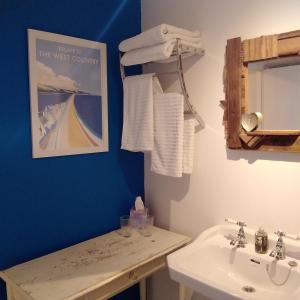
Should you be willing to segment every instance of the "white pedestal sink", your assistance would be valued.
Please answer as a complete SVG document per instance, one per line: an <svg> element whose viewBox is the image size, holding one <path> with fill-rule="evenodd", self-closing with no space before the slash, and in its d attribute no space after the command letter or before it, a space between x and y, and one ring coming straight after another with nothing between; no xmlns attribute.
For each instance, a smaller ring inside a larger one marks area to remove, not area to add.
<svg viewBox="0 0 300 300"><path fill-rule="evenodd" d="M300 265L300 242L285 239L285 243L287 248L287 256L285 260L276 260L268 255L275 245L277 238L274 234L269 235L269 251L265 254L259 254L255 252L254 243L254 230L247 228L245 230L248 243L245 248L237 248L230 245L230 240L232 236L236 236L238 227L233 225L222 225L215 226L205 231L191 244L168 256L168 265L171 278L201 294L215 300L255 299L264 300L300 300L300 266L290 267L289 262L294 261Z"/></svg>

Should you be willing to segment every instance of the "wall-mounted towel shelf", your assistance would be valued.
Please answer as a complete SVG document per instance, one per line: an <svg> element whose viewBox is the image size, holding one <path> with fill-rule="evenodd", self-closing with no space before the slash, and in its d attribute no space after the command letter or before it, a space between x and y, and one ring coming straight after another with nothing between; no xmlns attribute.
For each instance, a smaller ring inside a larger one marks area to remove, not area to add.
<svg viewBox="0 0 300 300"><path fill-rule="evenodd" d="M188 94L185 82L184 76L183 65L182 61L183 55L189 54L193 55L194 54L198 54L202 55L204 54L204 50L200 52L196 52L195 50L191 48L190 52L187 50L183 51L180 39L176 39L176 46L172 54L171 58L175 58L176 63L176 67L177 67L175 71L167 72L159 72L154 75L164 75L177 74L179 79L180 84L182 93L184 97L185 103L185 111L192 114L197 121L199 125L204 129L205 125L204 121L197 111L195 109L191 103L190 100L189 94ZM120 68L121 76L122 80L124 80L126 75L124 65L122 65L121 60L122 55L120 52ZM172 62L174 61L173 59Z"/></svg>

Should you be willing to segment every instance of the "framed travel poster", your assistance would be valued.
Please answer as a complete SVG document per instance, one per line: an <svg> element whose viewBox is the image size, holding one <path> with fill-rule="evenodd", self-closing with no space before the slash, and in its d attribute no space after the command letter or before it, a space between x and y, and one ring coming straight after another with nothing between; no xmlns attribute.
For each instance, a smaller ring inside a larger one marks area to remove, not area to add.
<svg viewBox="0 0 300 300"><path fill-rule="evenodd" d="M108 151L108 127L107 104L107 77L106 54L106 45L102 43L40 31L28 29L29 51L30 91L33 158L100 152Z"/></svg>

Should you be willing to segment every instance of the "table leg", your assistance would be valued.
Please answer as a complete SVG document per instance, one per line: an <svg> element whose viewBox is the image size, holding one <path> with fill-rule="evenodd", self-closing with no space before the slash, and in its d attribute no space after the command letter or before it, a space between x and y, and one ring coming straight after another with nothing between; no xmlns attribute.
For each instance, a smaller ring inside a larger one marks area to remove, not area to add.
<svg viewBox="0 0 300 300"><path fill-rule="evenodd" d="M179 284L179 300L187 300L191 299L191 296L187 287L186 288L183 284Z"/></svg>
<svg viewBox="0 0 300 300"><path fill-rule="evenodd" d="M14 300L13 291L13 289L7 284L6 283L7 296L7 300Z"/></svg>
<svg viewBox="0 0 300 300"><path fill-rule="evenodd" d="M179 284L179 295L178 299L179 298L178 300L185 300L185 286L180 283Z"/></svg>
<svg viewBox="0 0 300 300"><path fill-rule="evenodd" d="M144 278L144 279L140 281L139 285L140 293L140 300L146 300L147 297L146 296L147 292L146 294L146 278Z"/></svg>

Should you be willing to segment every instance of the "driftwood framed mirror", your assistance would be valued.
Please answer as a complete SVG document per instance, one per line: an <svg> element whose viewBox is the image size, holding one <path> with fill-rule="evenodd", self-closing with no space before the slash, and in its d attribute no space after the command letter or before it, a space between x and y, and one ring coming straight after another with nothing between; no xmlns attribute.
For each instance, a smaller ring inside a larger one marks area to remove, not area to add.
<svg viewBox="0 0 300 300"><path fill-rule="evenodd" d="M224 111L224 122L227 145L229 149L241 149L280 152L300 152L300 30L290 32L243 40L239 37L227 40L225 59L224 78L225 101L221 101Z"/></svg>

